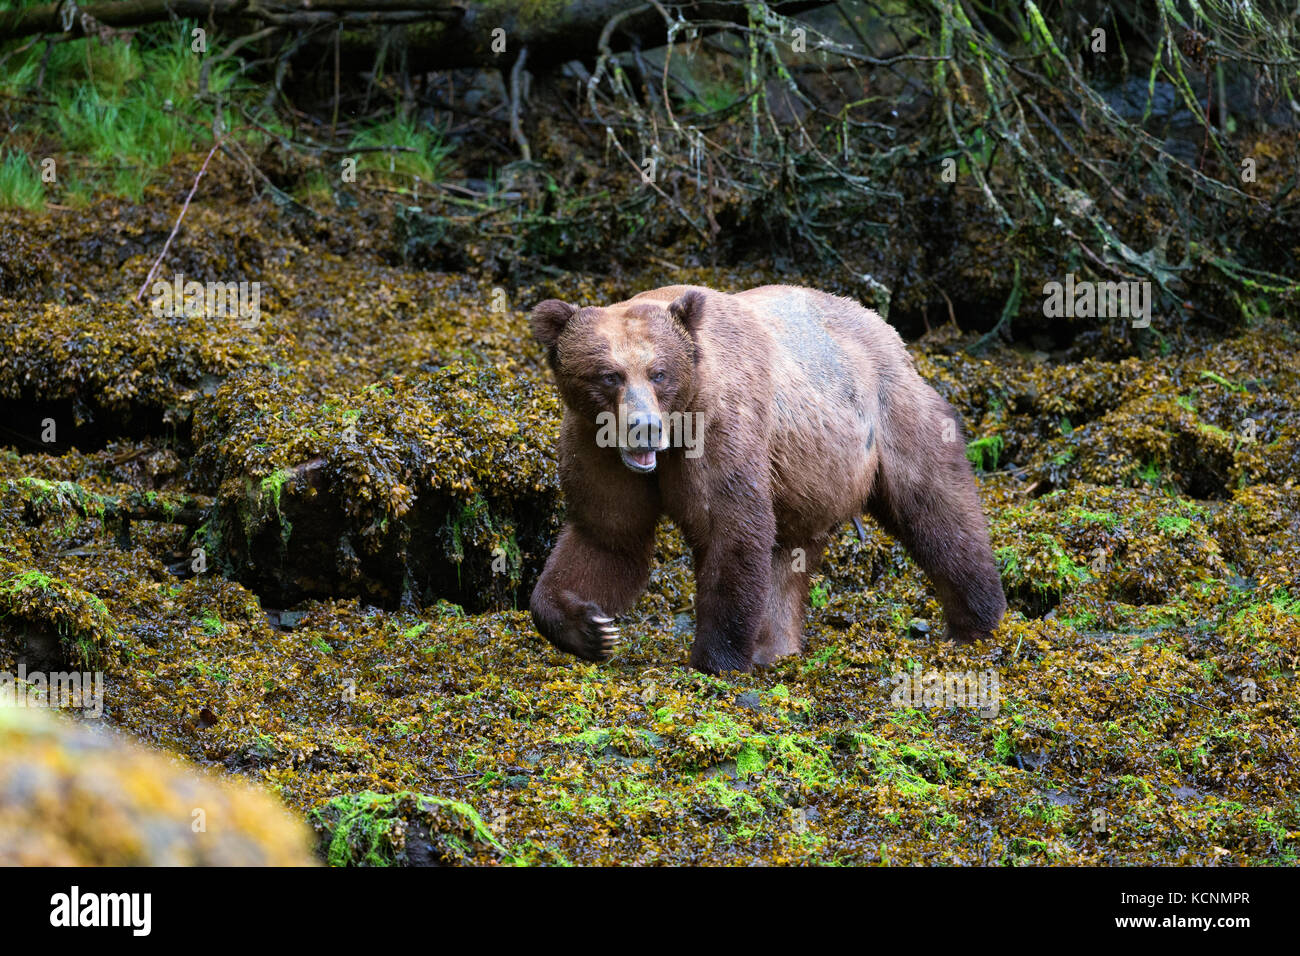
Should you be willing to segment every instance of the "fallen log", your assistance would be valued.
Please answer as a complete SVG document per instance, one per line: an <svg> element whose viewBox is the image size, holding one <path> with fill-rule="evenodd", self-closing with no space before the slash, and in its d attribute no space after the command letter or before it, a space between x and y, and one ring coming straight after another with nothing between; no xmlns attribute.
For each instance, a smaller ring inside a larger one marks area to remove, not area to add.
<svg viewBox="0 0 1300 956"><path fill-rule="evenodd" d="M312 31L295 49L294 58L309 64L327 50L332 60L337 46L339 69L350 74L372 70L381 51L401 46L409 72L427 72L464 67L509 66L527 45L530 69L544 70L574 59L594 58L603 31L613 18L620 17L608 41L613 52L664 44L672 22L748 23L751 7L737 2L644 3L633 0L554 0L548 3L472 2L468 0L213 0L127 0L78 4L73 0L59 1L0 13L0 42L34 35L105 36L115 31L183 17L214 26L232 38L261 27ZM825 5L824 0L775 0L767 6L786 15Z"/></svg>

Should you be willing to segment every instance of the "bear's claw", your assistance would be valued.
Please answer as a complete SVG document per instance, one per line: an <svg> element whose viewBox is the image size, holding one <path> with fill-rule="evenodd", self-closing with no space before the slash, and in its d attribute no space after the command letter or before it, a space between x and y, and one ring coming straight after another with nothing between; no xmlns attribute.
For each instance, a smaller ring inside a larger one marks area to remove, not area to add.
<svg viewBox="0 0 1300 956"><path fill-rule="evenodd" d="M621 636L619 629L613 625L611 618L601 618L593 617L592 621L597 624L600 637L601 660L606 660L611 656L619 641Z"/></svg>
<svg viewBox="0 0 1300 956"><path fill-rule="evenodd" d="M580 617L581 623L575 625L572 630L572 652L583 659L600 662L608 660L616 648L621 635L612 617L606 616L599 607L590 604L581 611Z"/></svg>

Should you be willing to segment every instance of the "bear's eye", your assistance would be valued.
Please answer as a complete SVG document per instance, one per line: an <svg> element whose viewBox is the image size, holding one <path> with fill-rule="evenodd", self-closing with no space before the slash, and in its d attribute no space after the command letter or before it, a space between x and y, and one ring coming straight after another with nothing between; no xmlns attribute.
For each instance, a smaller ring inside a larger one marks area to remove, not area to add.
<svg viewBox="0 0 1300 956"><path fill-rule="evenodd" d="M653 383L658 384L664 382L667 377L666 372L661 370L657 370L650 373L649 380Z"/></svg>
<svg viewBox="0 0 1300 956"><path fill-rule="evenodd" d="M608 387L615 387L621 383L622 377L618 372L609 372L602 375L600 379L601 383Z"/></svg>

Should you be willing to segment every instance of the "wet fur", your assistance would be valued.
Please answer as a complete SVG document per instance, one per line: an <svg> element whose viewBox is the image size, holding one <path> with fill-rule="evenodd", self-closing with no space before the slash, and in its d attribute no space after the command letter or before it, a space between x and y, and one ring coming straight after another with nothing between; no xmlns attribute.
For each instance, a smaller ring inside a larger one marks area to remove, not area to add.
<svg viewBox="0 0 1300 956"><path fill-rule="evenodd" d="M560 649L594 661L610 656L618 634L609 619L631 607L648 580L658 518L665 513L679 526L693 551L696 580L696 635L690 665L707 672L744 671L801 651L808 590L833 530L867 511L901 542L934 583L947 617L950 638L965 642L990 635L1006 608L957 414L918 374L896 331L854 301L795 286L767 286L732 295L697 287L674 286L645 292L623 303L579 310L552 299L533 310L533 330L547 350L566 407L560 438L560 476L567 503L567 522L532 596L531 609L538 630ZM637 475L624 466L616 449L597 447L595 414L633 391L668 411L696 411L703 419L703 455L689 460L679 447L660 454L655 472ZM592 383L591 376L610 364L630 370L619 395ZM648 362L670 369L662 386L640 378L634 367ZM953 420L956 440L942 441L944 421Z"/></svg>

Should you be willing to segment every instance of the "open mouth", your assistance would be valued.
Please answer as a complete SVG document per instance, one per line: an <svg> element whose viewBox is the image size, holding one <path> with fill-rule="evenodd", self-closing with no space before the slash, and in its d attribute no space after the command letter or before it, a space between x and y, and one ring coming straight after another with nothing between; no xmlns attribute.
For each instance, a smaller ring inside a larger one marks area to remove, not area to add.
<svg viewBox="0 0 1300 956"><path fill-rule="evenodd" d="M655 470L657 454L655 450L639 450L619 449L624 464L633 471L641 473L648 473Z"/></svg>

